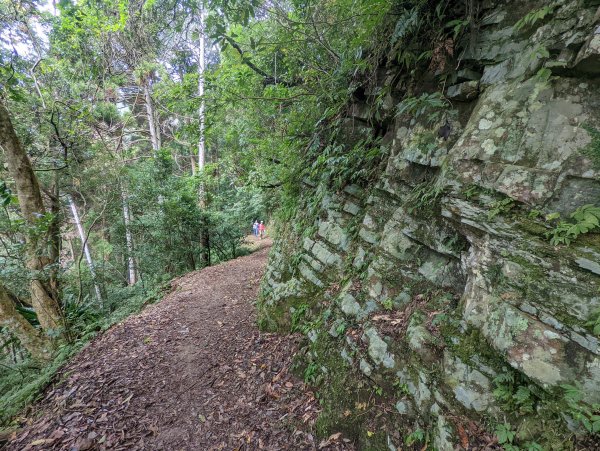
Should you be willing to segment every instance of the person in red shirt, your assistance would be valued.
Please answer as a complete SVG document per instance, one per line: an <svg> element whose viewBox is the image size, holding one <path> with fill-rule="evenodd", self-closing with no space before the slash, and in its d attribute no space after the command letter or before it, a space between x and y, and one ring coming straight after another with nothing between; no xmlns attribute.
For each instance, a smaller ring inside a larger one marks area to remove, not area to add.
<svg viewBox="0 0 600 451"><path fill-rule="evenodd" d="M264 237L266 228L263 221L261 221L258 228L259 233L260 237L260 239L263 239Z"/></svg>

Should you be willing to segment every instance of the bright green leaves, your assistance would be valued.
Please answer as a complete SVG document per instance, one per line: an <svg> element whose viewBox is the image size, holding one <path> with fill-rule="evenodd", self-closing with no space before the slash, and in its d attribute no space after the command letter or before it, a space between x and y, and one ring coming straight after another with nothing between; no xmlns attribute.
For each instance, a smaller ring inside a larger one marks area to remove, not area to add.
<svg viewBox="0 0 600 451"><path fill-rule="evenodd" d="M506 213L512 209L515 205L514 199L507 197L503 198L503 199L493 202L489 205L489 209L487 215L488 220L492 220L498 215Z"/></svg>
<svg viewBox="0 0 600 451"><path fill-rule="evenodd" d="M8 187L5 181L0 181L0 202L2 206L2 207L6 207L12 203L15 203L15 197L12 193L12 192Z"/></svg>
<svg viewBox="0 0 600 451"><path fill-rule="evenodd" d="M587 131L592 141L583 149L582 148L582 153L591 160L594 168L596 169L600 169L600 130L597 129L588 124L583 124L582 128Z"/></svg>
<svg viewBox="0 0 600 451"><path fill-rule="evenodd" d="M495 431L496 435L498 439L498 443L502 445L507 444L512 444L515 438L516 434L512 427L509 423L504 423L502 424L498 424Z"/></svg>
<svg viewBox="0 0 600 451"><path fill-rule="evenodd" d="M453 38L455 41L467 27L471 24L470 20L464 19L454 19L445 24L445 26L451 28L453 31Z"/></svg>
<svg viewBox="0 0 600 451"><path fill-rule="evenodd" d="M404 442L407 446L412 446L416 444L420 443L426 440L426 432L419 428L417 429L416 429L410 433L405 437Z"/></svg>
<svg viewBox="0 0 600 451"><path fill-rule="evenodd" d="M96 3L92 5L86 2L68 3L61 3L59 7L61 14L60 30L63 39L70 34L78 36L85 35L89 33L99 38L105 33L122 31L125 29L129 16L129 0L103 0L100 4Z"/></svg>
<svg viewBox="0 0 600 451"><path fill-rule="evenodd" d="M580 386L575 386L567 384L562 384L561 387L564 391L563 399L567 403L568 407L567 414L571 416L574 420L579 421L588 433L596 433L600 432L600 405L597 404L590 406L584 403L584 392Z"/></svg>
<svg viewBox="0 0 600 451"><path fill-rule="evenodd" d="M516 22L514 26L515 30L520 30L529 27L533 25L537 22L543 19L547 16L553 13L555 6L549 5L536 10L531 11L517 22Z"/></svg>
<svg viewBox="0 0 600 451"><path fill-rule="evenodd" d="M350 148L343 144L333 143L327 146L323 150L316 158L311 167L310 176L314 179L321 178L328 181L334 188L338 189L342 187L346 184L363 184L372 178L375 172L381 159L387 152L387 148L381 145L379 139L375 139L367 135Z"/></svg>
<svg viewBox="0 0 600 451"><path fill-rule="evenodd" d="M435 92L433 93L424 93L417 97L409 97L405 99L397 105L396 110L397 116L408 115L416 120L420 119L424 119L426 123L430 125L440 121L443 117L446 109L451 105L441 92Z"/></svg>
<svg viewBox="0 0 600 451"><path fill-rule="evenodd" d="M593 334L599 337L600 337L600 310L596 312L595 313L596 317L593 319L587 322L586 325L592 329Z"/></svg>
<svg viewBox="0 0 600 451"><path fill-rule="evenodd" d="M591 232L600 227L600 208L592 204L588 204L580 207L569 216L574 221L560 221L554 229L546 234L553 245L563 244L567 245L581 235Z"/></svg>

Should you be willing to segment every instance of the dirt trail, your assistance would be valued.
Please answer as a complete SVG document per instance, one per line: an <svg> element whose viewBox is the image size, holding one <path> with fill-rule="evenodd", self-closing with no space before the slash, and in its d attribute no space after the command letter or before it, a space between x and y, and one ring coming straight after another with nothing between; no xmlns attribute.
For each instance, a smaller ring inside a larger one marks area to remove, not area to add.
<svg viewBox="0 0 600 451"><path fill-rule="evenodd" d="M291 357L297 345L297 337L260 333L257 329L252 301L256 299L259 282L266 264L269 240L258 242L262 248L253 254L187 275L173 282L173 291L159 303L128 319L97 338L67 366L62 370L57 383L50 387L32 411L28 426L13 437L7 450L52 449L86 450L93 449L138 450L256 450L350 449L349 445L341 443L321 447L310 431L318 412L318 405L313 395L302 382L290 374Z"/></svg>

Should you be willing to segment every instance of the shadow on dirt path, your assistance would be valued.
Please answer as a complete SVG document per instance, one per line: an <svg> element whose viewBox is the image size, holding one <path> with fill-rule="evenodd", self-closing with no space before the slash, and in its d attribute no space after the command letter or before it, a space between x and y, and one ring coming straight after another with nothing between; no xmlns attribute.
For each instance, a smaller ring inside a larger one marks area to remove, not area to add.
<svg viewBox="0 0 600 451"><path fill-rule="evenodd" d="M34 408L27 426L14 436L6 449L15 450L45 449L97 450L256 450L353 449L343 442L322 448L310 432L318 413L318 404L306 386L290 374L291 357L296 350L298 338L258 332L252 302L256 299L260 280L266 264L270 240L266 239L255 243L259 250L250 255L186 275L173 281L173 290L159 303L117 325L96 339L60 372L55 384L47 389L42 400Z"/></svg>

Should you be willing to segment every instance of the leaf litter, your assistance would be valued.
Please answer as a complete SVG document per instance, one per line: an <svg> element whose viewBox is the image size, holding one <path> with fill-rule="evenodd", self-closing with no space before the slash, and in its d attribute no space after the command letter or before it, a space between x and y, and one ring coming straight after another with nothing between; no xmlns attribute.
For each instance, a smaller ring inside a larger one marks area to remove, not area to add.
<svg viewBox="0 0 600 451"><path fill-rule="evenodd" d="M314 433L314 425L319 412L318 401L307 386L289 371L301 337L294 335L283 336L258 331L253 304L267 260L269 241L265 240L261 249L250 255L186 275L172 282L172 290L162 301L127 319L97 338L58 374L37 403L30 408L22 422L22 428L12 434L6 450L159 450L354 450L353 446L340 434L334 434L325 440L319 440Z"/></svg>

